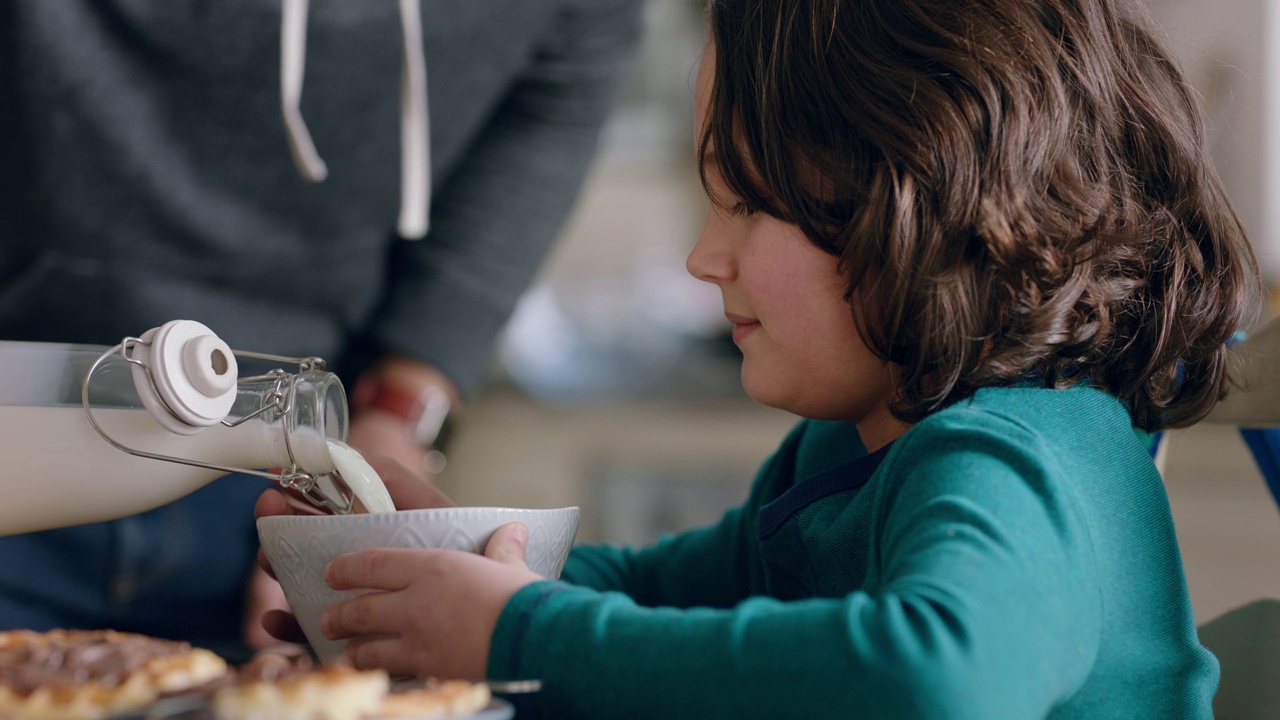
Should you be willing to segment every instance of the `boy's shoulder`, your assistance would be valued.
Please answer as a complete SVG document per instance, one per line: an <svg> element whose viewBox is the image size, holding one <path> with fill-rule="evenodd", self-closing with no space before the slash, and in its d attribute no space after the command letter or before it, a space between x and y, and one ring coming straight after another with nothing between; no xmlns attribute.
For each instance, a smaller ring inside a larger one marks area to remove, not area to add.
<svg viewBox="0 0 1280 720"><path fill-rule="evenodd" d="M972 396L928 416L894 444L907 447L893 454L900 461L905 456L928 455L941 450L953 439L963 445L975 435L995 436L1014 445L1087 444L1094 438L1133 437L1131 417L1118 398L1084 384L1058 390L1022 383L1014 386L983 388ZM788 483L854 460L867 454L855 424L846 422L800 419L764 468L766 477Z"/></svg>
<svg viewBox="0 0 1280 720"><path fill-rule="evenodd" d="M1060 508L1088 505L1083 498L1126 497L1138 504L1156 496L1160 481L1148 451L1134 433L1130 414L1117 398L1095 388L1083 385L1060 389L1026 386L987 388L924 419L896 441L876 473L883 490L880 502L891 506L904 496L918 499L952 492L973 493L989 499L1003 497L1015 486L1028 486L1045 502Z"/></svg>
<svg viewBox="0 0 1280 720"><path fill-rule="evenodd" d="M1062 427L1100 426L1129 428L1133 425L1130 415L1118 398L1087 384L1080 384L1065 388L1049 388L1028 383L1009 386L982 388L973 395L933 414L921 421L917 427L977 422L1009 422L1028 427L1050 430Z"/></svg>
<svg viewBox="0 0 1280 720"><path fill-rule="evenodd" d="M1131 415L1118 398L1086 384L1057 389L1026 384L1012 386L983 388L973 395L925 418L897 442L899 460L915 456L967 451L1027 454L1047 460L1052 457L1060 460L1085 453L1102 452L1117 461L1149 462L1149 455L1134 434Z"/></svg>

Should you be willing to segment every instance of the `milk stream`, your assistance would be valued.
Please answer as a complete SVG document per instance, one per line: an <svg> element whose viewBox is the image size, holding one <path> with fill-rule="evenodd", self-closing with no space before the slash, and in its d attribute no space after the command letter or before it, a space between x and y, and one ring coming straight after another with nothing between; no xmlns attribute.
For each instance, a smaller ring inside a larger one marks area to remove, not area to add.
<svg viewBox="0 0 1280 720"><path fill-rule="evenodd" d="M394 512L396 508L379 475L359 453L340 441L331 438L326 441L336 472L348 485L357 499L361 500L367 513Z"/></svg>

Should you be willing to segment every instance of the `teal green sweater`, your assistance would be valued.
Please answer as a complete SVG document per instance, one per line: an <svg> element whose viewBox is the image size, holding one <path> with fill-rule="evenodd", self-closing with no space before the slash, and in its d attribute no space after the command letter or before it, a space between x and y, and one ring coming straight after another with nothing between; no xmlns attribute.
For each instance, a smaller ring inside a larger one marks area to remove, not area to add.
<svg viewBox="0 0 1280 720"><path fill-rule="evenodd" d="M989 389L927 418L882 451L867 455L852 425L802 421L760 472L748 499L714 526L670 537L647 549L575 548L561 582L538 582L517 592L501 615L490 649L490 677L543 678L544 690L520 708L520 718L765 718L1134 719L1210 718L1219 666L1197 637L1170 511L1159 476L1118 400L1091 388L1051 390L1024 388Z"/></svg>

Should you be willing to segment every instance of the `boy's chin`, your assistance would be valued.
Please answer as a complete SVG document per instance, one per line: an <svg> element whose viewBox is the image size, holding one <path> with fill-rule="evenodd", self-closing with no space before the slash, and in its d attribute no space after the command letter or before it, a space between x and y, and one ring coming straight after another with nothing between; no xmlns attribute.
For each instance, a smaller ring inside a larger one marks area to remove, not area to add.
<svg viewBox="0 0 1280 720"><path fill-rule="evenodd" d="M789 394L781 391L781 389L767 382L751 379L744 365L742 376L742 385L747 395L758 404L796 414L802 414L796 406L795 399Z"/></svg>

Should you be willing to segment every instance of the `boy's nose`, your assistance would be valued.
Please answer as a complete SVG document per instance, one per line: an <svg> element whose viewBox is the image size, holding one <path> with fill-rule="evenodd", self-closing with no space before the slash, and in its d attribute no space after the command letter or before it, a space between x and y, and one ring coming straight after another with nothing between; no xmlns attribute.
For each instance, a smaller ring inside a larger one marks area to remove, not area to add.
<svg viewBox="0 0 1280 720"><path fill-rule="evenodd" d="M732 273L732 261L725 249L725 245L718 241L716 229L712 211L708 217L686 261L686 269L694 278L719 285L729 279Z"/></svg>

